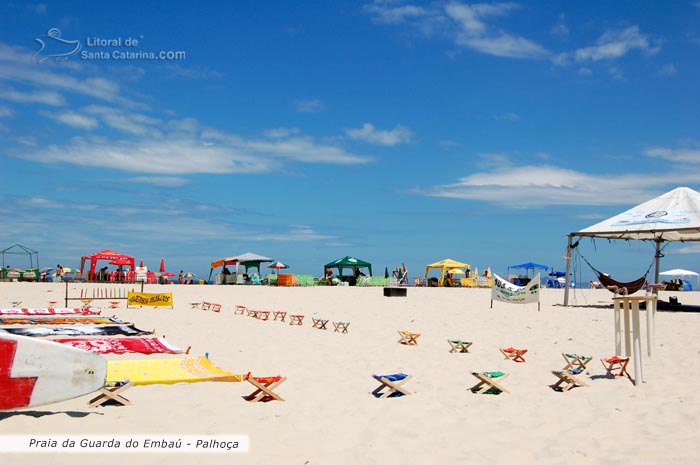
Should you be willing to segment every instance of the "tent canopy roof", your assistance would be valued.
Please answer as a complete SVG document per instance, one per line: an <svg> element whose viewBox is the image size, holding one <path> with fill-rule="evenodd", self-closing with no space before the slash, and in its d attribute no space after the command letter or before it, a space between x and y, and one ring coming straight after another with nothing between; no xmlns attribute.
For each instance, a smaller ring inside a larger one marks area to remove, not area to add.
<svg viewBox="0 0 700 465"><path fill-rule="evenodd" d="M460 262L447 258L431 264L426 265L426 270L432 268L465 268L470 269L470 265L465 263Z"/></svg>
<svg viewBox="0 0 700 465"><path fill-rule="evenodd" d="M81 258L84 260L113 260L123 258L125 257L129 259L133 260L133 257L114 251L107 249L102 251L91 254L86 255Z"/></svg>
<svg viewBox="0 0 700 465"><path fill-rule="evenodd" d="M700 193L687 187L679 187L660 196L638 205L624 212L577 232L572 232L571 236L597 237L615 239L651 240L656 241L700 241Z"/></svg>
<svg viewBox="0 0 700 465"><path fill-rule="evenodd" d="M372 265L368 262L350 256L346 256L324 265L324 269L327 268L337 268L342 275L342 270L345 268L357 269L362 268L367 268L371 277L372 275Z"/></svg>
<svg viewBox="0 0 700 465"><path fill-rule="evenodd" d="M211 269L216 268L221 266L225 266L229 264L234 264L238 263L245 264L243 265L252 263L257 264L264 262L271 262L275 261L271 258L249 252L239 255L231 256L211 262Z"/></svg>
<svg viewBox="0 0 700 465"><path fill-rule="evenodd" d="M19 244L15 244L11 246L0 251L0 253L5 254L11 254L26 255L37 254L38 252L34 250L28 248Z"/></svg>
<svg viewBox="0 0 700 465"><path fill-rule="evenodd" d="M658 273L661 275L676 276L700 276L698 273L692 271L681 269L673 269L666 271Z"/></svg>
<svg viewBox="0 0 700 465"><path fill-rule="evenodd" d="M515 265L511 265L507 268L518 269L527 269L525 270L533 269L531 270L538 269L542 269L546 270L551 268L551 267L547 265L539 264L532 262L528 262L526 263Z"/></svg>
<svg viewBox="0 0 700 465"><path fill-rule="evenodd" d="M324 265L327 268L349 267L358 268L367 267L371 267L371 264L367 262L350 256L346 256Z"/></svg>

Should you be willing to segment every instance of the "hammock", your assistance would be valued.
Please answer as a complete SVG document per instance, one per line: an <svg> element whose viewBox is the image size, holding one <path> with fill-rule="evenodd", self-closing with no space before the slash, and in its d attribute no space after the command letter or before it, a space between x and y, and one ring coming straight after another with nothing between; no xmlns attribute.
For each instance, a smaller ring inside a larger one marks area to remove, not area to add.
<svg viewBox="0 0 700 465"><path fill-rule="evenodd" d="M620 282L615 280L609 276L598 270L577 250L578 254L598 276L600 282L609 290L615 294L630 295L640 290L646 285L647 277L654 263L653 260L650 264L644 275L636 280L629 282Z"/></svg>
<svg viewBox="0 0 700 465"><path fill-rule="evenodd" d="M635 293L643 288L646 282L646 273L643 277L631 282L619 282L606 275L599 271L594 270L598 276L601 283L608 289L616 293L627 295Z"/></svg>

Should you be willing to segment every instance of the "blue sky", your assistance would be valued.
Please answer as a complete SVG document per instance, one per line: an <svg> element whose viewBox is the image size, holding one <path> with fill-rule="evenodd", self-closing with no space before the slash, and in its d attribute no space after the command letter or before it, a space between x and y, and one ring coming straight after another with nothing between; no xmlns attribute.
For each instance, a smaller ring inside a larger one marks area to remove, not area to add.
<svg viewBox="0 0 700 465"><path fill-rule="evenodd" d="M163 256L169 269L207 275L211 260L250 251L290 263L290 272L321 275L323 264L348 254L372 262L377 274L405 262L412 277L422 275L425 264L448 257L505 275L508 265L534 260L562 270L567 235L679 186L700 188L699 102L700 2L525 2L521 3L407 2L389 0L369 2L87 2L5 3L0 6L0 245L19 243L39 251L42 265L79 266L80 255L108 248L129 254L155 269ZM653 244L582 240L581 251L596 267L623 281L641 276L653 258ZM698 269L698 247L692 244L667 245L662 268ZM584 264L580 279L590 279L591 272Z"/></svg>

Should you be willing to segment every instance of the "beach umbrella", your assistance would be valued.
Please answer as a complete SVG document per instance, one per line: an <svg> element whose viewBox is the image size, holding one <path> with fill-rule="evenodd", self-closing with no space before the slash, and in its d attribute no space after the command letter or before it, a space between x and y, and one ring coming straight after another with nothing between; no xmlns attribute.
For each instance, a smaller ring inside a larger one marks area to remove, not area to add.
<svg viewBox="0 0 700 465"><path fill-rule="evenodd" d="M159 272L163 273L164 271L165 273L165 267L164 258L162 258L160 263Z"/></svg>
<svg viewBox="0 0 700 465"><path fill-rule="evenodd" d="M186 275L186 276L188 279L192 279L193 277L197 276L196 274L191 272L187 272Z"/></svg>
<svg viewBox="0 0 700 465"><path fill-rule="evenodd" d="M141 269L144 265L143 264L143 260L141 260L139 264L139 266Z"/></svg>
<svg viewBox="0 0 700 465"><path fill-rule="evenodd" d="M276 270L289 268L290 267L282 262L276 261L267 266L267 268L274 269Z"/></svg>
<svg viewBox="0 0 700 465"><path fill-rule="evenodd" d="M466 273L462 270L458 268L454 268L454 269L447 270L449 274L464 274Z"/></svg>
<svg viewBox="0 0 700 465"><path fill-rule="evenodd" d="M385 273L384 277L386 278L390 278L389 277L388 267L385 267Z"/></svg>
<svg viewBox="0 0 700 465"><path fill-rule="evenodd" d="M176 274L172 272L163 272L161 275L161 276L172 277L176 276Z"/></svg>

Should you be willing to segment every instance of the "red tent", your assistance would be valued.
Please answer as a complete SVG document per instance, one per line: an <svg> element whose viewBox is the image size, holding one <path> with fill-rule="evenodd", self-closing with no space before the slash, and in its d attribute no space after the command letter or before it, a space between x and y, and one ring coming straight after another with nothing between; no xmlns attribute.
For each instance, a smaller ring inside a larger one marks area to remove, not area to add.
<svg viewBox="0 0 700 465"><path fill-rule="evenodd" d="M95 275L95 270L97 261L102 260L112 261L117 260L128 260L128 265L133 272L134 268L134 257L110 250L105 250L91 254L81 257L81 263L80 270L82 276L86 276L83 273L85 266L85 262L89 260L90 262L90 268L88 278L88 280L93 280Z"/></svg>

